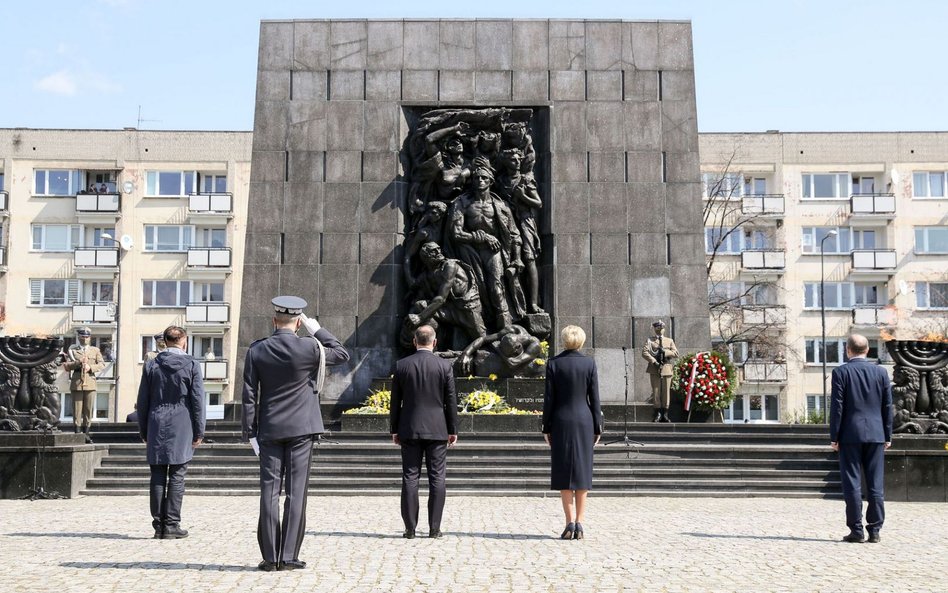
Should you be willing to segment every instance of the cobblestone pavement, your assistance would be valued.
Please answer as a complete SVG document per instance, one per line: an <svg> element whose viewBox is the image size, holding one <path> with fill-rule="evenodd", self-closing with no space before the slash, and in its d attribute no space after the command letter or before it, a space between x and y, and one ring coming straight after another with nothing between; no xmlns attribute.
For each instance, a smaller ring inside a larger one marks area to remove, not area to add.
<svg viewBox="0 0 948 593"><path fill-rule="evenodd" d="M188 540L153 541L146 497L94 497L53 501L0 501L0 591L112 592L195 591L214 593L269 591L487 592L778 591L946 591L948 577L948 505L932 503L887 503L887 523L881 545L842 543L844 510L842 501L774 499L591 498L583 542L555 540L563 525L557 498L449 497L440 540L402 540L398 497L313 497L309 500L307 534L301 555L310 565L301 571L265 573L254 570L259 557L255 534L257 498L185 496L183 525L192 531Z"/></svg>

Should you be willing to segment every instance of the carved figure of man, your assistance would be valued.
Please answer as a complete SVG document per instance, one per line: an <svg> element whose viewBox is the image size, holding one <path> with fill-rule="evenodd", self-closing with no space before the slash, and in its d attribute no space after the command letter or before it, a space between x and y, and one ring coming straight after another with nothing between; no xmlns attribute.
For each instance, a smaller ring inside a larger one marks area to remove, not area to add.
<svg viewBox="0 0 948 593"><path fill-rule="evenodd" d="M472 375L474 358L478 350L485 344L491 344L504 366L504 372L502 376L515 376L525 373L530 364L540 356L542 352L539 339L532 335L525 329L517 324L506 327L495 333L474 340L461 354L458 362L461 372L465 375Z"/></svg>
<svg viewBox="0 0 948 593"><path fill-rule="evenodd" d="M410 287L417 281L412 272L411 261L425 243L430 242L440 244L442 240L442 234L443 219L448 206L443 202L431 202L421 219L416 230L410 237L406 243L403 264L403 268L408 287Z"/></svg>
<svg viewBox="0 0 948 593"><path fill-rule="evenodd" d="M73 401L73 419L76 433L83 432L87 443L91 443L93 439L89 435L96 394L96 374L104 368L104 361L98 348L90 345L91 339L91 329L87 327L82 327L77 330L77 343L70 346L67 352L67 359L62 366L70 373L70 389Z"/></svg>
<svg viewBox="0 0 948 593"><path fill-rule="evenodd" d="M431 321L444 322L461 327L472 340L487 334L481 311L481 304L478 290L470 272L463 263L455 259L446 259L437 243L428 242L420 249L420 257L427 270L422 279L427 294L434 296L425 305L421 313L410 313L407 318L407 325L412 330Z"/></svg>
<svg viewBox="0 0 948 593"><path fill-rule="evenodd" d="M665 328L665 322L658 320L651 324L655 335L648 338L642 350L642 357L648 362L647 371L649 375L653 401L654 413L653 422L670 422L667 414L670 403L670 389L673 373L673 359L680 356L673 340L664 336Z"/></svg>
<svg viewBox="0 0 948 593"><path fill-rule="evenodd" d="M536 260L540 252L540 238L535 212L543 206L532 175L520 173L524 154L519 148L510 148L502 151L499 160L501 171L496 185L510 206L516 219L521 238L521 257L524 267L524 275L527 286L526 295L530 313L544 313L538 304L539 283Z"/></svg>

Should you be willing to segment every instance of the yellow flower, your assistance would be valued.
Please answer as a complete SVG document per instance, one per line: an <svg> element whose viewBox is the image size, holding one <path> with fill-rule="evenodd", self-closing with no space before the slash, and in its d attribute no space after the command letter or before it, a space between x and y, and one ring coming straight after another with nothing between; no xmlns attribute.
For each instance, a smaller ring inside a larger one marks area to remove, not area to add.
<svg viewBox="0 0 948 593"><path fill-rule="evenodd" d="M545 365L545 360L540 358L536 358L538 359L535 359L535 363L540 366Z"/></svg>
<svg viewBox="0 0 948 593"><path fill-rule="evenodd" d="M498 378L496 374L491 373L488 377L490 381L494 381Z"/></svg>
<svg viewBox="0 0 948 593"><path fill-rule="evenodd" d="M473 375L468 375L467 379L468 378L470 380L474 378Z"/></svg>

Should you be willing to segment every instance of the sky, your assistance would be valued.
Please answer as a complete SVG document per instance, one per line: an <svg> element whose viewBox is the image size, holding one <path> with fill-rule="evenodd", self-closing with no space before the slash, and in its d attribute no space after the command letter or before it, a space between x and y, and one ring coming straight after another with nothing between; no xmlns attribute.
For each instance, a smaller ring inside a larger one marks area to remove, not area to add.
<svg viewBox="0 0 948 593"><path fill-rule="evenodd" d="M948 1L806 0L570 0L369 1L207 0L6 0L0 6L5 56L0 97L0 127L114 129L128 126L162 130L252 130L259 23L262 19L346 18L530 18L689 19L693 26L699 132L948 130L946 45Z"/></svg>

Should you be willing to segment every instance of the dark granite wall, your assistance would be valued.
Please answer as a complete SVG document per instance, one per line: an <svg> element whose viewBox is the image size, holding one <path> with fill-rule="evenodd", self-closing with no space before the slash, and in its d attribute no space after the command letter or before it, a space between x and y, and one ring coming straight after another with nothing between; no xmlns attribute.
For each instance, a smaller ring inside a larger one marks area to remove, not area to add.
<svg viewBox="0 0 948 593"><path fill-rule="evenodd" d="M709 334L703 247L691 29L690 22L650 22L538 20L471 20L301 21L263 21L261 27L247 242L240 327L241 361L247 343L269 333L270 297L286 292L306 298L322 323L344 341L354 354L347 370L333 374L328 398L354 402L364 395L372 377L389 375L402 305L399 267L406 186L399 152L408 133L406 108L453 106L524 106L545 109L549 122L549 153L537 155L548 169L544 233L553 252L543 262L545 308L554 315L554 330L572 322L587 329L587 350L598 359L604 401L619 401L623 395L623 346L628 346L633 400L648 398L648 384L638 351L655 317L672 318L673 335L682 351L708 348Z"/></svg>

